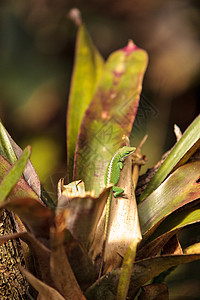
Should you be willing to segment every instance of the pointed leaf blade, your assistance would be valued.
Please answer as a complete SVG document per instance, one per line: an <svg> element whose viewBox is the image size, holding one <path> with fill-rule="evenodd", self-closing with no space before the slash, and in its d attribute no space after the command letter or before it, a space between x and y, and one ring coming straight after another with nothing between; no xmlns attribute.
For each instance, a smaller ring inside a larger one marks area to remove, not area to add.
<svg viewBox="0 0 200 300"><path fill-rule="evenodd" d="M189 203L199 198L200 194L200 183L198 182L200 171L200 160L195 162L189 163L179 168L171 175L149 196L145 200L139 204L138 209L142 233L145 234L146 237L150 235L155 229L169 214L188 203Z"/></svg>
<svg viewBox="0 0 200 300"><path fill-rule="evenodd" d="M154 191L163 181L172 170L176 167L186 162L190 157L198 148L200 145L200 114L192 123L187 129L184 133L181 138L176 144L159 169L158 170L152 179L149 183L147 187L141 195L139 201L142 201Z"/></svg>
<svg viewBox="0 0 200 300"><path fill-rule="evenodd" d="M16 161L16 156L13 150L12 146L8 137L7 132L0 119L0 154L4 157L12 164Z"/></svg>
<svg viewBox="0 0 200 300"><path fill-rule="evenodd" d="M17 183L20 178L27 163L29 159L31 154L31 149L29 145L24 151L20 158L16 162L11 168L9 171L3 178L0 185L0 202L3 202L5 199L10 193L14 187Z"/></svg>
<svg viewBox="0 0 200 300"><path fill-rule="evenodd" d="M117 291L117 295L116 300L126 300L130 281L130 279L136 254L136 250L138 245L139 240L134 240L129 246L127 250L126 254L123 260L122 268L121 269L119 281Z"/></svg>
<svg viewBox="0 0 200 300"><path fill-rule="evenodd" d="M150 241L158 237L166 234L172 232L176 232L176 230L180 230L186 226L200 222L200 210L197 205L197 207L194 207L190 208L186 207L185 209L175 212L170 215L164 220L150 237Z"/></svg>
<svg viewBox="0 0 200 300"><path fill-rule="evenodd" d="M87 108L90 103L92 98L98 81L101 75L104 63L103 59L98 51L95 47L84 25L81 25L78 30L76 44L75 62L73 71L73 75L71 85L67 116L67 153L69 176L69 181L72 181L73 165L74 159L75 147L76 143L81 122L84 114Z"/></svg>

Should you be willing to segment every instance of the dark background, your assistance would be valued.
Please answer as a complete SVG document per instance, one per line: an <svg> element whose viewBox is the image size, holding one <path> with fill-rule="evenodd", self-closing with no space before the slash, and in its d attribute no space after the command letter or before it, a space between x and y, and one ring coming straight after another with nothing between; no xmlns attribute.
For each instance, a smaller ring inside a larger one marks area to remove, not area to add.
<svg viewBox="0 0 200 300"><path fill-rule="evenodd" d="M192 121L199 114L200 74L199 70L200 62L200 8L199 1L173 0L165 1L159 0L151 1L147 0L135 1L125 0L105 1L27 0L1 0L0 5L0 116L8 131L18 144L23 148L29 143L33 148L32 161L42 181L50 193L55 191L58 178L66 176L66 153L65 134L66 111L70 81L73 63L76 29L74 24L66 16L71 7L78 7L96 46L106 59L111 52L125 46L130 38L136 45L146 50L149 55L149 63L144 81L140 109L131 138L132 144L137 145L140 139L147 132L149 137L144 149L148 159L148 167L156 163L164 152L172 146L175 141L173 127L175 122L183 132ZM191 278L191 273L195 278L200 272L194 267L196 263L178 268L184 279L170 286L174 295L181 291L190 296L200 294L199 282Z"/></svg>

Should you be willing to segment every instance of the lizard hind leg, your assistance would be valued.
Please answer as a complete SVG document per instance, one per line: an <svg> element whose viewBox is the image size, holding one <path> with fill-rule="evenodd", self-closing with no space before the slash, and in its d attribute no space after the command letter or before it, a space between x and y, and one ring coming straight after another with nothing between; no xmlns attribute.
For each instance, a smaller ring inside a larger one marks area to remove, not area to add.
<svg viewBox="0 0 200 300"><path fill-rule="evenodd" d="M114 196L115 198L121 195L124 191L122 188L115 186L113 186L113 190Z"/></svg>

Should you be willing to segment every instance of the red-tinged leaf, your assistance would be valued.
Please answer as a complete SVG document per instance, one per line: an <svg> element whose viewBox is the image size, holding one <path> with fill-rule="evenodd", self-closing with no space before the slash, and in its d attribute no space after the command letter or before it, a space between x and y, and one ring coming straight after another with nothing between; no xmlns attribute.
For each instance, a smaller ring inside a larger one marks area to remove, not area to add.
<svg viewBox="0 0 200 300"><path fill-rule="evenodd" d="M86 300L78 284L73 272L69 263L68 258L65 252L65 249L63 244L65 236L65 232L63 222L56 227L51 227L51 236L50 234L51 242L51 254L50 271L51 275L54 285L65 298L71 300Z"/></svg>
<svg viewBox="0 0 200 300"><path fill-rule="evenodd" d="M41 184L38 176L30 160L29 159L23 173L24 178L26 181L35 192L40 199L41 195ZM7 135L11 145L18 160L20 156L21 156L22 152L21 148L19 147L8 133L7 131Z"/></svg>
<svg viewBox="0 0 200 300"><path fill-rule="evenodd" d="M31 274L30 272L23 268L24 267L19 266L19 268L22 273L34 288L38 291L39 295L37 299L44 300L65 300L65 298L57 291L53 288L44 283Z"/></svg>
<svg viewBox="0 0 200 300"><path fill-rule="evenodd" d="M49 231L50 227L53 223L53 215L50 209L39 203L39 202L32 198L16 198L9 201L4 202L0 205L0 209L5 208L14 211L20 218L27 227L33 232L36 237L44 238L48 239L49 235Z"/></svg>
<svg viewBox="0 0 200 300"><path fill-rule="evenodd" d="M147 65L147 55L145 51L138 48L130 41L126 47L111 54L107 61L95 94L85 114L81 125L76 148L75 159L75 166L74 179L81 179L85 182L86 190L94 190L97 195L100 193L104 186L103 180L107 162L109 161L114 153L123 143L122 139L123 135L129 136L131 131L137 110L140 95L143 76Z"/></svg>
<svg viewBox="0 0 200 300"><path fill-rule="evenodd" d="M0 202L4 201L8 196L10 194L14 187L17 183L21 176L29 158L31 153L31 149L29 145L24 151L20 158L15 162L13 166L11 166L6 174L5 174L0 183ZM1 169L1 174L3 174L3 172Z"/></svg>
<svg viewBox="0 0 200 300"><path fill-rule="evenodd" d="M21 149L15 142L11 137L3 125L0 120L0 151L1 155L5 158L12 164L14 164L17 159L21 156L23 152ZM28 160L27 164L23 172L24 177L31 187L36 193L40 198L41 192L40 182L37 174L30 160Z"/></svg>
<svg viewBox="0 0 200 300"><path fill-rule="evenodd" d="M198 148L200 145L200 115L199 115L186 130L180 139L173 148L172 150L163 163L149 183L147 187L141 195L139 201L141 202L142 201L152 193L174 169L177 169L177 167L185 163L192 155Z"/></svg>
<svg viewBox="0 0 200 300"><path fill-rule="evenodd" d="M9 199L12 199L18 197L30 197L35 199L40 202L42 202L37 195L23 178L21 177L9 195ZM1 165L0 172L0 180L4 179L3 178L8 172L11 168L11 165L4 157L0 155L0 167Z"/></svg>
<svg viewBox="0 0 200 300"><path fill-rule="evenodd" d="M200 160L195 162L189 163L179 168L171 175L149 196L141 203L139 204L138 208L141 230L146 239L158 226L166 217L174 211L187 204L199 198L200 194L200 183L198 182L200 171Z"/></svg>
<svg viewBox="0 0 200 300"><path fill-rule="evenodd" d="M75 151L75 147L81 123L84 114L93 97L96 87L101 75L104 63L103 59L98 51L95 47L84 25L81 25L78 30L76 44L75 63L74 61L73 75L71 84L67 115L67 160L69 176L69 182L72 181L74 158Z"/></svg>
<svg viewBox="0 0 200 300"><path fill-rule="evenodd" d="M182 248L178 239L178 238L177 234L176 234L172 236L164 246L162 252L162 254L166 255L173 254L177 254L175 255L182 254L183 254Z"/></svg>
<svg viewBox="0 0 200 300"><path fill-rule="evenodd" d="M168 300L169 298L168 288L165 284L161 283L157 283L159 284L150 284L142 287L142 290L138 298L138 300L158 300L156 299L163 300Z"/></svg>

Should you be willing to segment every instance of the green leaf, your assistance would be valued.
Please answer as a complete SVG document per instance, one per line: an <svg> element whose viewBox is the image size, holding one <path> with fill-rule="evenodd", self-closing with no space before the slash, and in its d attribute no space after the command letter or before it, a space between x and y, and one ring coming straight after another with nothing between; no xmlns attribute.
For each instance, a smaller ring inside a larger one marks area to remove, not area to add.
<svg viewBox="0 0 200 300"><path fill-rule="evenodd" d="M137 110L141 90L142 82L148 59L145 51L138 48L130 41L126 47L112 53L105 64L104 70L95 94L85 114L82 122L78 139L75 157L75 168L74 179L81 179L85 182L86 190L94 190L98 196L104 186L104 181L103 179L107 163L111 158L114 153L123 143L122 139L123 135L129 136L131 131Z"/></svg>
<svg viewBox="0 0 200 300"><path fill-rule="evenodd" d="M200 145L200 115L199 115L186 130L181 138L176 144L161 166L156 173L152 179L149 183L147 187L141 195L139 200L140 202L142 201L152 193L163 181L170 173L171 171L186 162L191 156L198 148Z"/></svg>
<svg viewBox="0 0 200 300"><path fill-rule="evenodd" d="M5 128L0 119L0 154L5 158L12 164L17 160L16 156L14 152Z"/></svg>
<svg viewBox="0 0 200 300"><path fill-rule="evenodd" d="M75 147L78 135L81 122L84 114L87 108L90 103L95 91L96 87L101 75L104 63L103 59L94 45L84 25L81 25L78 30L76 43L76 47L75 60L71 85L70 93L67 116L67 155L68 163L69 181L72 181Z"/></svg>
<svg viewBox="0 0 200 300"><path fill-rule="evenodd" d="M121 269L119 281L118 285L117 294L116 300L126 300L130 281L131 274L136 253L137 246L138 244L138 240L134 240L129 246L127 250L126 254L123 260L122 268Z"/></svg>
<svg viewBox="0 0 200 300"><path fill-rule="evenodd" d="M200 222L200 210L197 205L197 207L187 208L189 207L184 208L180 210L176 211L168 216L159 226L155 231L150 237L149 241L154 239L158 237L172 232L172 233L185 227L186 226Z"/></svg>
<svg viewBox="0 0 200 300"><path fill-rule="evenodd" d="M20 178L27 163L31 154L31 149L29 145L24 151L20 158L19 158L11 168L8 173L4 176L0 184L0 202L4 201L9 194Z"/></svg>
<svg viewBox="0 0 200 300"><path fill-rule="evenodd" d="M181 207L199 198L200 194L200 183L198 182L200 171L200 160L195 162L189 163L180 167L171 175L149 196L142 202L138 206L138 211L142 233L147 238L169 214Z"/></svg>

